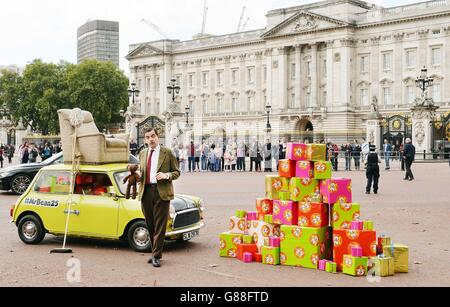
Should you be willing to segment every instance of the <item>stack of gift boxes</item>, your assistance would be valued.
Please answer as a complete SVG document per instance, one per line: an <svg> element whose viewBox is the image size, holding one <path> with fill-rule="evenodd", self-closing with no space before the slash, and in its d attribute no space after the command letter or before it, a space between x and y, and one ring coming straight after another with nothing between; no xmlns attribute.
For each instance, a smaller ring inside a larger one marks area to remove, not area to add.
<svg viewBox="0 0 450 307"><path fill-rule="evenodd" d="M238 211L230 219L229 231L220 235L220 256L235 258L245 262L261 262L268 265L283 265L317 269L332 273L341 272L354 276L366 276L369 270L379 276L390 276L397 272L408 272L408 246L391 243L390 238L383 236L377 239L372 221L361 221L360 216L360 204L354 203L352 198L351 179L341 178L332 178L332 167L331 162L326 161L326 146L322 144L308 144L288 143L285 160L279 160L279 175L268 175L265 180L266 197L256 199L256 212Z"/></svg>

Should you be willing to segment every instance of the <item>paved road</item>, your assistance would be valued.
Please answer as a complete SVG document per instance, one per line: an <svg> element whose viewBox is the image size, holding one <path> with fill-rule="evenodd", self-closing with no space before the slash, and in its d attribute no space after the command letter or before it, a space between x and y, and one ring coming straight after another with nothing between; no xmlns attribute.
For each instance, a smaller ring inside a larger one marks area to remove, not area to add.
<svg viewBox="0 0 450 307"><path fill-rule="evenodd" d="M364 278L355 278L341 274L333 275L314 270L279 266L273 267L260 264L245 264L236 260L218 257L218 234L228 228L228 218L237 209L253 210L254 199L264 195L264 173L184 174L176 184L177 193L197 194L205 200L207 227L203 229L199 238L186 244L167 243L161 269L155 269L146 263L149 256L131 251L126 245L120 243L77 239L69 240L69 246L75 250L73 255L49 255L48 250L61 245L62 240L48 235L41 245L35 246L26 246L19 240L15 226L9 223L9 205L15 202L18 197L7 193L0 193L0 286L213 286L349 286L353 285L370 286L450 286L450 276L448 269L450 262L450 199L448 193L450 182L450 167L445 164L419 164L414 166L416 182L404 182L402 173L396 170L382 172L380 195L364 195L364 172L338 172L335 177L347 176L353 179L354 200L362 204L362 218L374 220L376 231L390 236L397 242L407 244L410 248L410 273L382 279L380 283L370 283ZM70 268L66 266L72 256L81 263L81 283L68 283L66 276Z"/></svg>

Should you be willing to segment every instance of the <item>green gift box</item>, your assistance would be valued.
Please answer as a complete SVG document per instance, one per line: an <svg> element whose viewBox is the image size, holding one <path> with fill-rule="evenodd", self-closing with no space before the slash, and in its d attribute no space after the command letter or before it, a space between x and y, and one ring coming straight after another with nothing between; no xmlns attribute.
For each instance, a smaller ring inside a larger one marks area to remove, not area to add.
<svg viewBox="0 0 450 307"><path fill-rule="evenodd" d="M280 261L282 265L297 266L316 269L320 259L324 259L327 253L327 237L328 227L318 228L282 225L280 236L281 241L280 245L281 249L280 254Z"/></svg>
<svg viewBox="0 0 450 307"><path fill-rule="evenodd" d="M236 210L236 212L235 216L239 218L245 218L247 214L248 213L244 210Z"/></svg>
<svg viewBox="0 0 450 307"><path fill-rule="evenodd" d="M395 272L395 266L394 259L391 257L387 257L383 256L374 257L370 257L369 260L369 266L368 264L369 273L371 272L375 273L375 276L385 277L388 276L393 276Z"/></svg>
<svg viewBox="0 0 450 307"><path fill-rule="evenodd" d="M288 191L283 191L279 192L279 200L284 201L289 201L290 199L290 192Z"/></svg>
<svg viewBox="0 0 450 307"><path fill-rule="evenodd" d="M319 181L316 179L294 177L290 179L289 184L290 200L294 201L298 201L307 202L311 201L312 197L319 192Z"/></svg>
<svg viewBox="0 0 450 307"><path fill-rule="evenodd" d="M363 230L372 230L374 229L374 225L373 221L372 221L366 220L368 221L363 221Z"/></svg>
<svg viewBox="0 0 450 307"><path fill-rule="evenodd" d="M360 203L341 204L337 203L332 205L331 219L333 229L351 229L351 222L359 219L360 215Z"/></svg>
<svg viewBox="0 0 450 307"><path fill-rule="evenodd" d="M253 244L253 237L249 235L243 235L243 243L246 244Z"/></svg>
<svg viewBox="0 0 450 307"><path fill-rule="evenodd" d="M344 255L343 262L343 273L348 275L355 276L365 276L367 275L368 265L368 257L354 257L350 255Z"/></svg>
<svg viewBox="0 0 450 307"><path fill-rule="evenodd" d="M229 232L225 232L221 234L220 235L220 254L219 252L220 257L225 257L236 258L237 254L237 245L242 243L243 239L243 235L241 234L234 234Z"/></svg>
<svg viewBox="0 0 450 307"><path fill-rule="evenodd" d="M326 265L326 272L331 273L337 273L337 264L334 262L327 262Z"/></svg>
<svg viewBox="0 0 450 307"><path fill-rule="evenodd" d="M325 161L316 161L318 162L314 162L314 178L317 179L331 179L332 177L332 166L331 162Z"/></svg>
<svg viewBox="0 0 450 307"><path fill-rule="evenodd" d="M280 263L280 248L278 247L263 246L261 249L262 258L262 262L263 264L274 265L279 265Z"/></svg>
<svg viewBox="0 0 450 307"><path fill-rule="evenodd" d="M279 200L279 193L285 191L289 191L289 178L282 177L274 175L268 175L265 177L266 197L267 198L271 200Z"/></svg>
<svg viewBox="0 0 450 307"><path fill-rule="evenodd" d="M271 224L273 223L273 216L272 214L268 214L264 216L264 222Z"/></svg>
<svg viewBox="0 0 450 307"><path fill-rule="evenodd" d="M322 161L326 160L326 144L307 144L306 153L306 160L313 161Z"/></svg>
<svg viewBox="0 0 450 307"><path fill-rule="evenodd" d="M383 248L383 254L387 257L391 257L394 259L395 273L406 273L408 272L408 268L409 254L408 246L401 244L393 243L395 244L389 245L384 245Z"/></svg>

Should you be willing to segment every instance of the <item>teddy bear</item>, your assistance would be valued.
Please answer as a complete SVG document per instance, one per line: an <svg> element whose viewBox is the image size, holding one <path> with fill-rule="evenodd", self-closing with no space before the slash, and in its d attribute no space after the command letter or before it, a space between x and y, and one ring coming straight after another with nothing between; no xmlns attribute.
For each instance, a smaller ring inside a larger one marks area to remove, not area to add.
<svg viewBox="0 0 450 307"><path fill-rule="evenodd" d="M123 182L124 184L128 182L127 187L126 195L126 199L136 199L137 195L137 184L140 180L140 176L137 172L138 168L138 165L129 165L127 169L131 172L128 176L124 178ZM132 188L133 188L132 194L130 198L131 187Z"/></svg>

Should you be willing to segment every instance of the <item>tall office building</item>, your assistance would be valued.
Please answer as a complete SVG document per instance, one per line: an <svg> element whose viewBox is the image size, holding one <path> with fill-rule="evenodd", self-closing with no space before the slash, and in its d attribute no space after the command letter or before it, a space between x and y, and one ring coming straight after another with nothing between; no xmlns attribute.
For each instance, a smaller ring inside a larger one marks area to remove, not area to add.
<svg viewBox="0 0 450 307"><path fill-rule="evenodd" d="M111 61L119 68L119 23L112 21L94 20L86 23L77 29L77 55L78 63L82 62L85 59L96 59L102 61Z"/></svg>

